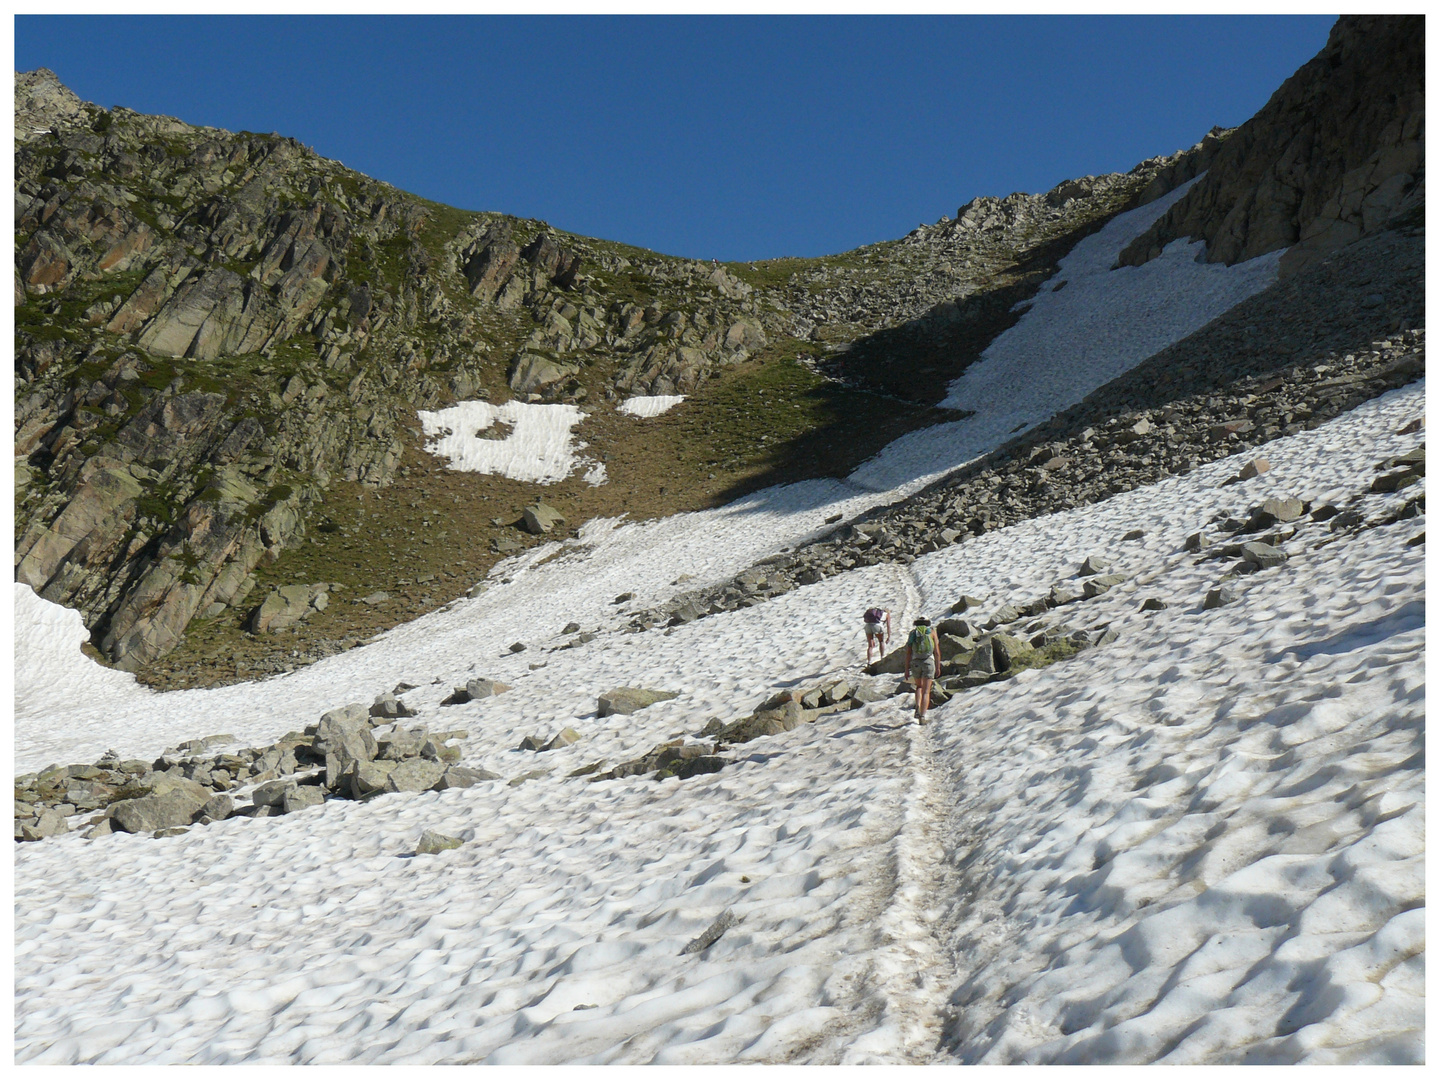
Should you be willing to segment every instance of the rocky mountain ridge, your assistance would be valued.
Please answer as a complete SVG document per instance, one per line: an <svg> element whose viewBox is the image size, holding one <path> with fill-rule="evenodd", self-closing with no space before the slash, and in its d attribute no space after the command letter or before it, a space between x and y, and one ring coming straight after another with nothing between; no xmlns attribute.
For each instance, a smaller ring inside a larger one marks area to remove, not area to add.
<svg viewBox="0 0 1440 1080"><path fill-rule="evenodd" d="M788 342L794 354L858 346L871 371L852 362L825 375L904 398L914 388L886 382L887 358L916 334L936 344L926 372L958 373L1009 318L1014 296L1039 286L1047 259L1119 210L1178 183L1213 147L1144 163L1130 174L1069 182L1047 196L976 202L952 222L832 259L710 266L562 233L539 222L440 207L359 175L277 134L232 133L82 102L47 71L16 75L16 325L17 576L48 599L80 609L103 656L133 671L172 651L196 615L244 611L261 569L301 543L333 483L388 489L415 442L414 411L469 397L611 404L626 394L685 393ZM955 325L973 330L957 344Z"/></svg>

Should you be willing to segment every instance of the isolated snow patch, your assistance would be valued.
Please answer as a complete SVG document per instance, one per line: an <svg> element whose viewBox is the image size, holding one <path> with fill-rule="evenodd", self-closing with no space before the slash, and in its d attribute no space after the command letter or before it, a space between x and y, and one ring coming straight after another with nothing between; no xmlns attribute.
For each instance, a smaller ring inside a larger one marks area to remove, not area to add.
<svg viewBox="0 0 1440 1080"><path fill-rule="evenodd" d="M452 470L501 475L525 482L550 483L565 479L575 467L590 462L576 453L587 445L574 439L572 430L586 415L573 405L543 405L510 401L498 406L482 401L467 401L436 412L418 411L430 454L448 458ZM584 478L592 484L604 483L604 469L591 468ZM498 424L510 427L509 435L497 437L490 430Z"/></svg>
<svg viewBox="0 0 1440 1080"><path fill-rule="evenodd" d="M656 395L654 396L636 396L627 399L618 406L617 411L634 417L645 418L657 416L667 411L685 400L685 395Z"/></svg>

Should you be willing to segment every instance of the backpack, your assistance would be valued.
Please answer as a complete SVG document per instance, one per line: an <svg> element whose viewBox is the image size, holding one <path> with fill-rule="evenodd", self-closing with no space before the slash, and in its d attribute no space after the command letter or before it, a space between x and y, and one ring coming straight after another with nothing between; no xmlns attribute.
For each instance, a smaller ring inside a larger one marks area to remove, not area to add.
<svg viewBox="0 0 1440 1080"><path fill-rule="evenodd" d="M934 644L929 627L916 627L911 632L907 641L907 645L914 656L926 656L933 650Z"/></svg>
<svg viewBox="0 0 1440 1080"><path fill-rule="evenodd" d="M880 624L884 622L885 614L883 610L878 608L870 608L864 614L864 621L869 623Z"/></svg>

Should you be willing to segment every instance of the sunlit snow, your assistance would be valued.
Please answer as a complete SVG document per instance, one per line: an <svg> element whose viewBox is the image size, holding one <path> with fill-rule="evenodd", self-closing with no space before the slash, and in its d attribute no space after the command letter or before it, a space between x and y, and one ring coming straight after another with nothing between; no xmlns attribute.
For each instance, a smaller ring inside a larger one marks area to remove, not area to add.
<svg viewBox="0 0 1440 1080"><path fill-rule="evenodd" d="M546 484L564 479L582 462L591 466L584 479L594 484L605 482L603 466L598 470L577 453L587 445L575 440L571 430L586 416L575 405L534 404L511 401L497 406L484 401L465 401L439 411L418 411L429 453L449 459L451 470L501 475L517 480Z"/></svg>
<svg viewBox="0 0 1440 1080"><path fill-rule="evenodd" d="M685 400L685 395L655 395L651 396L638 396L627 398L617 408L618 412L641 418L653 417L662 414Z"/></svg>
<svg viewBox="0 0 1440 1080"><path fill-rule="evenodd" d="M961 1002L953 1052L974 1061L1414 1060L1423 1028L1423 548L1405 546L1424 517L1314 550L1307 538L1284 567L1242 581L1233 607L1202 613L1198 603L1224 567L1181 552L1184 537L1215 514L1281 490L1340 501L1368 490L1374 460L1415 443L1393 433L1423 411L1423 383L1385 396L1317 430L1267 444L1271 474L1227 487L1232 461L898 564L859 569L754 607L675 628L628 635L612 595L654 564L700 569L759 523L754 505L711 532L591 523L578 543L537 549L508 564L488 593L291 676L224 690L116 696L116 708L74 731L69 712L21 713L22 763L86 757L103 742L148 754L161 742L224 728L253 743L313 720L322 707L368 698L403 676L426 724L467 730L465 761L510 776L539 767L549 775L526 783L340 803L278 820L221 822L174 839L62 837L16 848L17 1056L22 1062L778 1061L795 1052L844 1061L929 1060L951 1001ZM776 688L856 673L864 652L858 613L878 602L905 624L968 591L999 601L1040 595L1090 553L1110 555L1132 580L1063 614L1081 628L1107 623L1121 636L1076 660L963 694L917 729L900 701L885 701L741 747L738 765L687 781L566 779L584 763L627 760L659 742L744 713ZM681 696L627 717L596 718L595 695L622 683L676 690ZM438 705L452 685L478 673L514 682L511 693L456 708ZM681 958L681 948L728 907L741 921L703 955ZM423 827L465 838L458 852L410 858ZM541 756L515 746L569 724L583 741ZM587 647L559 651L558 623L572 617L601 635ZM1414 489L1367 502L1378 515ZM1152 594L1171 604L1155 615L1136 610Z"/></svg>

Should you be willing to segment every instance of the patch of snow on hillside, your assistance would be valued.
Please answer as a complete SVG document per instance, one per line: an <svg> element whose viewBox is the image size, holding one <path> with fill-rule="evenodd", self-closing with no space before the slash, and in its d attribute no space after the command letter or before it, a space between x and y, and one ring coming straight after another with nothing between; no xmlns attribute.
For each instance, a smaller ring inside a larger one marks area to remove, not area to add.
<svg viewBox="0 0 1440 1080"><path fill-rule="evenodd" d="M833 504L805 484L722 510L638 525L604 521L503 564L487 593L293 675L248 686L157 695L104 716L65 708L16 720L29 759L67 757L61 746L139 745L231 729L253 745L406 678L423 724L466 731L463 762L531 781L331 803L274 820L231 819L174 837L54 838L15 849L15 1056L21 1063L485 1063L1423 1061L1424 579L1423 516L1347 536L1307 523L1283 566L1236 579L1237 603L1202 613L1198 602L1230 565L1181 552L1188 531L1276 492L1355 502L1369 518L1389 513L1424 488L1368 496L1374 463L1421 441L1394 432L1424 411L1423 381L1264 449L1273 471L1225 488L1233 459L1046 519L1025 522L901 563L860 568L754 606L667 629L624 634L628 611L665 593L677 575L724 573L767 542L815 528ZM736 747L722 772L684 780L567 778L598 759L614 764L748 711L777 689L860 672L864 608L890 607L900 627L970 591L994 604L1037 596L1097 551L1130 577L1105 595L1051 613L1079 629L1108 624L1120 637L1075 659L961 694L916 728L901 699L887 699ZM597 717L595 695L621 684L676 690L680 696L627 716ZM480 674L505 680L513 691L460 706L440 706L451 685ZM411 855L423 828L464 838L463 847L433 857ZM707 950L682 956L684 947L728 908L738 921ZM568 725L582 741L544 754L516 749L522 736L548 737ZM558 631L571 617L600 636L574 649ZM1151 616L1137 607L1153 594L1171 606Z"/></svg>
<svg viewBox="0 0 1440 1080"><path fill-rule="evenodd" d="M45 717L87 709L104 711L115 708L122 700L144 707L143 702L153 700L153 693L138 684L133 674L102 666L81 652L81 645L91 637L78 611L48 602L37 596L28 584L13 583L15 628L14 665L14 713L43 725ZM32 763L36 768L50 763L36 760Z"/></svg>
<svg viewBox="0 0 1440 1080"><path fill-rule="evenodd" d="M452 470L502 475L517 480L546 484L562 480L584 460L576 453L586 445L575 441L571 430L586 416L574 405L521 403L513 400L498 406L482 401L466 401L438 411L418 411L426 439L426 452L448 458ZM512 429L503 439L483 435L498 424Z"/></svg>
<svg viewBox="0 0 1440 1080"><path fill-rule="evenodd" d="M637 396L628 398L617 407L618 412L640 418L654 417L667 411L685 400L685 395L655 395L651 396Z"/></svg>
<svg viewBox="0 0 1440 1080"><path fill-rule="evenodd" d="M1160 199L1117 216L1067 254L1016 325L999 336L952 385L942 407L975 412L970 418L913 432L890 444L851 474L850 481L876 491L913 479L939 458L951 469L1003 444L1018 431L1044 421L1276 281L1280 250L1230 267L1202 262L1205 243L1177 240L1144 266L1113 268L1120 252L1187 192L1193 180Z"/></svg>

